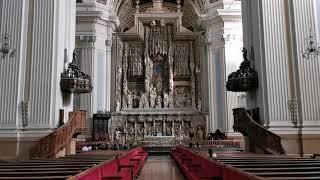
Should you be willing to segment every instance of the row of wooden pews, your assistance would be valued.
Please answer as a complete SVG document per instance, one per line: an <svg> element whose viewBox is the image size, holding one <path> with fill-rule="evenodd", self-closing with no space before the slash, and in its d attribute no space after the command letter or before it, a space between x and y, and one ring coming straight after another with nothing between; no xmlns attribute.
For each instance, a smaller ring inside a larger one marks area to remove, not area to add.
<svg viewBox="0 0 320 180"><path fill-rule="evenodd" d="M102 163L95 167L87 170L77 175L72 177L72 179L85 180L131 180L137 178L140 173L148 156L148 152L146 151L141 147L137 147L125 154L120 156L117 156L113 159L107 162Z"/></svg>
<svg viewBox="0 0 320 180"><path fill-rule="evenodd" d="M216 153L217 157L211 159L211 161L224 164L225 165L231 166L241 171L249 173L256 176L258 178L264 179L285 180L316 179L320 179L320 160L316 159L295 157L282 155L272 155L258 154L238 152L232 152L226 153ZM206 151L195 151L203 156L208 158L208 155Z"/></svg>
<svg viewBox="0 0 320 180"><path fill-rule="evenodd" d="M8 180L12 179L16 180L23 179L63 179L99 180L104 179L108 180L109 179L130 180L138 175L144 164L149 154L140 147L130 150L132 151L122 151L123 155L117 155L119 151L108 151L114 153L105 153L106 151L92 152L81 153L74 155L69 155L64 157L53 159L16 160L4 161L0 161L0 180L4 179Z"/></svg>
<svg viewBox="0 0 320 180"><path fill-rule="evenodd" d="M235 156L227 157L219 157L219 154L216 161L224 163L232 166L243 171L251 173L255 175L264 179L285 180L297 180L302 179L306 180L311 179L320 179L320 160L303 158L294 158L286 156L266 156L260 155L245 157L239 157Z"/></svg>
<svg viewBox="0 0 320 180"><path fill-rule="evenodd" d="M10 161L0 161L0 179L8 179L6 180L13 179L17 180L20 179L66 179L70 178L74 175L93 167L101 163L102 162L112 158L112 156L94 156L90 157L75 155L67 156L63 158L53 159L42 159L32 160Z"/></svg>
<svg viewBox="0 0 320 180"><path fill-rule="evenodd" d="M184 176L191 180L203 180L207 179L220 180L253 180L260 179L254 175L237 169L229 165L224 164L219 162L210 160L206 157L181 146L179 146L171 150L171 155L178 165L181 171L183 172Z"/></svg>

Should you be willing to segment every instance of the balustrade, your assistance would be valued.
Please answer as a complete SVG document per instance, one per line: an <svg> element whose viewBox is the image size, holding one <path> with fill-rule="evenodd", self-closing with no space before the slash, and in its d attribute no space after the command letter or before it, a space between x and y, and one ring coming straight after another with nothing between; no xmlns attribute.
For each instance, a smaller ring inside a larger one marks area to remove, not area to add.
<svg viewBox="0 0 320 180"><path fill-rule="evenodd" d="M249 138L250 143L263 150L267 153L274 154L284 154L285 152L281 144L281 137L268 130L264 127L254 121L247 111L243 108L236 108L238 109L233 109L234 119L234 127L233 125L234 130L241 133Z"/></svg>
<svg viewBox="0 0 320 180"><path fill-rule="evenodd" d="M65 124L57 129L53 132L46 136L40 139L38 143L31 149L31 157L34 158L46 158L53 157L61 150L69 145L70 145L73 136L78 133L84 132L86 129L86 112L84 111L75 111L69 113L69 121Z"/></svg>

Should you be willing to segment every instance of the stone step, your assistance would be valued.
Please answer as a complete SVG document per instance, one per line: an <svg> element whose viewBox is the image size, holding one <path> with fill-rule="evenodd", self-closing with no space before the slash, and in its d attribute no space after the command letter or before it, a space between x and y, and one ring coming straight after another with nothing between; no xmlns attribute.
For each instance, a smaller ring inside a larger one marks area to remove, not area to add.
<svg viewBox="0 0 320 180"><path fill-rule="evenodd" d="M46 176L30 177L21 176L13 177L9 176L7 177L0 177L0 180L47 180L45 179L50 180L48 179L53 180L64 180L69 178L72 176Z"/></svg>
<svg viewBox="0 0 320 180"><path fill-rule="evenodd" d="M42 168L41 167L37 168L27 168L22 167L18 168L4 169L0 169L0 172L32 172L49 171L75 171L88 169L90 167L70 167L52 168L48 167Z"/></svg>
<svg viewBox="0 0 320 180"><path fill-rule="evenodd" d="M65 176L74 175L81 172L81 170L75 170L71 171L48 171L30 172L0 172L0 177L9 177L7 176L16 177L23 177L21 176L27 177L44 176Z"/></svg>
<svg viewBox="0 0 320 180"><path fill-rule="evenodd" d="M279 164L239 164L235 165L231 164L230 165L237 168L251 168L260 167L262 168L267 167L265 168L270 167L302 167L300 166L307 167L318 167L320 166L319 162L318 164L311 163L305 164L295 164L291 163L281 164L277 163Z"/></svg>
<svg viewBox="0 0 320 180"><path fill-rule="evenodd" d="M320 171L317 171L313 172L265 172L253 173L257 176L264 177L262 178L267 177L316 177L314 176L319 177L320 175Z"/></svg>
<svg viewBox="0 0 320 180"><path fill-rule="evenodd" d="M240 168L241 170L250 172L254 173L263 172L305 172L316 171L320 171L320 167L283 167L279 168L271 167L264 167L262 168Z"/></svg>

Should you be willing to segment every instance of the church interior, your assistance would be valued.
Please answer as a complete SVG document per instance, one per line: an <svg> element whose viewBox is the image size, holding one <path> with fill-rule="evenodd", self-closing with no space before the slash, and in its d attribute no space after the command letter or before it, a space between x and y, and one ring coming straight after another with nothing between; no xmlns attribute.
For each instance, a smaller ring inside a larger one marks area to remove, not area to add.
<svg viewBox="0 0 320 180"><path fill-rule="evenodd" d="M0 0L0 179L65 179L96 180L185 180L249 180L272 179L277 180L320 179L320 82L320 0L21 0Z"/></svg>

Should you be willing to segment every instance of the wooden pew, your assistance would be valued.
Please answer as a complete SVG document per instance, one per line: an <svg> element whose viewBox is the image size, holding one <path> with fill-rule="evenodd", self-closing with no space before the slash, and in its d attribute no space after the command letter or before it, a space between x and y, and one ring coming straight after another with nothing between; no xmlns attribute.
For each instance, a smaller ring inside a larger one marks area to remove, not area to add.
<svg viewBox="0 0 320 180"><path fill-rule="evenodd" d="M106 160L115 157L110 155L97 155L99 156L91 155L73 155L71 156L67 156L63 158L51 159L42 159L24 160L16 161L18 160L4 161L0 161L0 179L9 179L7 180L13 179L17 180L22 179L67 179L79 173L97 165Z"/></svg>

